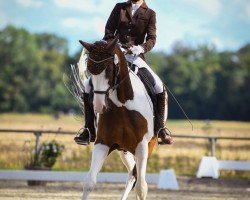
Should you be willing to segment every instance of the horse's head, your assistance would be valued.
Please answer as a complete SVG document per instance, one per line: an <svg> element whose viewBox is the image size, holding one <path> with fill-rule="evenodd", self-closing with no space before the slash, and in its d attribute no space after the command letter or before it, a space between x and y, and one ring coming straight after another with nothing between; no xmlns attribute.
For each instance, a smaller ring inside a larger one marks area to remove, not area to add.
<svg viewBox="0 0 250 200"><path fill-rule="evenodd" d="M110 89L115 83L115 79L117 71L117 69L114 63L114 52L113 52L117 43L117 38L109 42L103 41L94 42L96 43L92 44L91 44L81 41L79 42L89 51L89 55L87 63L87 68L89 72L90 72L92 76L92 80L94 91L94 99L93 103L95 111L98 113L103 113L104 110L107 106L105 101Z"/></svg>

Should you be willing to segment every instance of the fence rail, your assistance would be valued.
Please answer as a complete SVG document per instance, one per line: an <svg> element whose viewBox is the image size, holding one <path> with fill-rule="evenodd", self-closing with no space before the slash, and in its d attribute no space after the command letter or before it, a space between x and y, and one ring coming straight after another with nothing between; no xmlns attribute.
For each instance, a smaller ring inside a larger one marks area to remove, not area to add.
<svg viewBox="0 0 250 200"><path fill-rule="evenodd" d="M70 135L74 135L77 133L72 131L54 130L38 130L40 129L34 130L29 130L21 129L23 130L17 129L0 129L0 134L7 133L24 134L34 134L36 138L36 141L35 150L37 150L39 143L40 138L42 135L43 134L55 134ZM250 137L240 137L222 136L218 136L192 135L182 135L177 134L173 135L174 138L178 138L195 139L206 139L210 142L210 146L211 156L215 156L216 146L216 141L219 140L239 140L250 141Z"/></svg>

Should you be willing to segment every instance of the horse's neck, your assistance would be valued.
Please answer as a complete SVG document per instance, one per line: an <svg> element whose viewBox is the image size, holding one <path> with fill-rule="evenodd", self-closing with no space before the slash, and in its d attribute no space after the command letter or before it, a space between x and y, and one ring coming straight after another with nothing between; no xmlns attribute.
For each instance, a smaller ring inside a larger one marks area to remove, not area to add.
<svg viewBox="0 0 250 200"><path fill-rule="evenodd" d="M132 100L134 97L134 95L131 82L129 75L128 67L127 66L127 62L124 55L118 46L116 46L115 51L115 55L116 53L119 59L120 71L118 77L118 83L121 83L117 89L117 96L118 100L122 103L124 103L129 100Z"/></svg>

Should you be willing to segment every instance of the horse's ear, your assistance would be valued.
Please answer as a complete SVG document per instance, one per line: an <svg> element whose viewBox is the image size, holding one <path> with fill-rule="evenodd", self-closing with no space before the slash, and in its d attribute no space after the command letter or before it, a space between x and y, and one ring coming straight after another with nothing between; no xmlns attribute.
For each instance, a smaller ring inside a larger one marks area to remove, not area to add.
<svg viewBox="0 0 250 200"><path fill-rule="evenodd" d="M115 47L115 46L117 43L119 37L117 36L116 35L115 39L114 39L109 43L107 47L106 46L107 51L112 52L113 52L113 51Z"/></svg>
<svg viewBox="0 0 250 200"><path fill-rule="evenodd" d="M86 43L88 42L82 42L84 41L80 40L79 41L83 47L87 49L89 51L91 51L92 44Z"/></svg>

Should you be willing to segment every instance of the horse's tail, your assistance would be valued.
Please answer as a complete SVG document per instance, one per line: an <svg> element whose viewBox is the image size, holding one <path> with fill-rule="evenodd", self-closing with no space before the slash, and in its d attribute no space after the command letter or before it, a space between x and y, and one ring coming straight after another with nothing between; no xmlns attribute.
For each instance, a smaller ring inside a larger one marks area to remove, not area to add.
<svg viewBox="0 0 250 200"><path fill-rule="evenodd" d="M82 113L83 115L84 113L84 103L82 99L82 95L84 91L84 86L82 81L79 75L78 68L78 66L72 65L71 65L69 73L64 73L63 76L63 80L64 84L68 90L75 99L81 109Z"/></svg>
<svg viewBox="0 0 250 200"><path fill-rule="evenodd" d="M84 85L84 79L85 81L88 77L87 73L87 63L86 65L87 54L86 50L83 48L79 61L77 64L78 65L70 65L70 69L69 72L63 74L63 81L66 87L75 99L81 109L83 116L84 114L84 103L82 98L82 94L83 94L85 90Z"/></svg>

